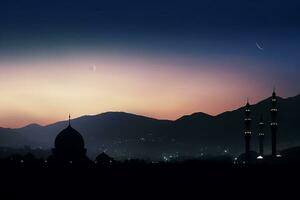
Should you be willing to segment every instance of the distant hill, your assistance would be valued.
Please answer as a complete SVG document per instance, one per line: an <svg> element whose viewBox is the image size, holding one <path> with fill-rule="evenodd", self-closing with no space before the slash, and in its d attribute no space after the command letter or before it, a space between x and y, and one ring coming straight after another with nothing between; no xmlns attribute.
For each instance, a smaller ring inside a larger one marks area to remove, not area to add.
<svg viewBox="0 0 300 200"><path fill-rule="evenodd" d="M72 120L72 126L82 134L85 140L88 151L93 156L102 151L106 151L115 156L159 157L164 153L169 155L198 156L203 154L226 153L238 154L242 152L244 147L243 127L244 117L244 107L239 108L239 109L223 113L216 116L212 116L201 112L184 116L174 121L166 120L160 120L133 114L121 112L109 112L91 116L83 116ZM68 121L62 121L46 126L41 126L36 124L32 124L22 128L16 129L8 129L0 128L0 146L18 147L28 145L35 147L52 148L56 136L61 130L67 126ZM286 148L300 145L300 137L298 123L300 114L300 95L284 99L278 97L279 117L279 129L278 133L279 141L279 148ZM266 150L268 153L270 145L270 130L268 124L270 120L270 115L269 113L271 100L269 98L251 106L252 111L253 125L252 149L257 150L257 125L260 114L263 114L266 124L265 130Z"/></svg>
<svg viewBox="0 0 300 200"><path fill-rule="evenodd" d="M183 123L181 118L175 122L175 126L176 134L181 136L185 133L185 137L194 137L196 142L197 143L202 141L208 144L208 146L220 146L225 149L228 148L235 153L243 152L244 138L243 132L244 124L244 108L242 107L233 111L223 113L214 117L208 115L200 114L200 115L196 113L189 116L185 116ZM279 144L279 148L285 148L298 145L300 144L300 129L298 126L298 120L300 116L300 95L293 97L284 99L279 97L278 100L279 116L278 114L279 122L279 128L278 132ZM255 151L258 147L257 146L258 134L257 136L258 128L257 124L261 114L264 116L265 124L265 137L267 152L268 152L270 145L270 129L269 125L270 119L270 112L271 98L268 98L254 105L251 106L253 123L252 124L253 133L252 140L252 146Z"/></svg>

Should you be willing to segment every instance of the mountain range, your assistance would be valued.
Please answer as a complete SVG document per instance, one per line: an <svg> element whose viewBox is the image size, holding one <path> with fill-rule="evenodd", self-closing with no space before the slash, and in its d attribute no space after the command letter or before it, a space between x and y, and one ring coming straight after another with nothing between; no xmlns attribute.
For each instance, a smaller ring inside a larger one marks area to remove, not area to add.
<svg viewBox="0 0 300 200"><path fill-rule="evenodd" d="M226 154L237 155L244 151L244 107L214 116L199 112L184 116L176 120L160 120L138 115L122 112L108 112L91 116L83 116L72 120L71 125L81 133L85 140L86 147L90 156L94 156L100 152L105 151L116 157L130 157L157 158L167 156L199 156L211 154ZM22 128L13 129L5 128L0 128L0 146L17 148L25 146L30 146L33 148L39 148L52 149L56 135L68 125L68 121L63 121L45 126L41 126L37 124L31 124ZM300 95L288 98L282 98L278 97L278 114L279 119L278 142L279 149L300 145L300 131L298 123L300 114ZM265 150L268 154L270 150L270 143L271 137L269 128L271 99L267 98L251 106L252 116L252 135L251 146L253 150L257 150L257 140L258 142L257 126L260 115L263 115L265 122Z"/></svg>

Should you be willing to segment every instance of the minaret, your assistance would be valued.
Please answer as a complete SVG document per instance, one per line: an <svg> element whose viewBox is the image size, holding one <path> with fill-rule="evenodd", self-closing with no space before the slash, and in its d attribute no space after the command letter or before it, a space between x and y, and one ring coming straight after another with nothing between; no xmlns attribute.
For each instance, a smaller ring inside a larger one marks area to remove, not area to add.
<svg viewBox="0 0 300 200"><path fill-rule="evenodd" d="M251 113L249 101L247 99L247 103L245 107L245 120L244 118L245 126L245 133L244 131L245 137L245 154L248 155L249 155L250 149L251 132L251 119L250 115Z"/></svg>
<svg viewBox="0 0 300 200"><path fill-rule="evenodd" d="M271 103L271 107L270 111L271 115L271 120L270 125L271 129L272 145L272 156L275 157L277 156L277 146L276 148L277 142L277 131L278 127L277 118L277 111L278 113L277 106L277 97L275 91L275 87L272 94Z"/></svg>
<svg viewBox="0 0 300 200"><path fill-rule="evenodd" d="M264 126L263 115L261 115L260 120L258 125L258 129L259 145L259 154L262 158L264 154Z"/></svg>

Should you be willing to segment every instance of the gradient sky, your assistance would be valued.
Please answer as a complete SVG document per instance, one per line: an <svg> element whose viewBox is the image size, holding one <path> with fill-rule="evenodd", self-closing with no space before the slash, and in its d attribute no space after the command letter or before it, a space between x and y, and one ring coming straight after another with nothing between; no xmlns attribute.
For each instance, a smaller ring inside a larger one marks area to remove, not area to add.
<svg viewBox="0 0 300 200"><path fill-rule="evenodd" d="M275 84L279 96L286 97L300 94L300 60L300 5L297 1L235 0L223 1L219 0L193 1L182 0L148 1L129 0L91 1L69 1L5 0L0 2L0 127L19 127L31 123L47 124L66 119L69 113L74 117L89 114L95 114L108 111L122 111L140 114L162 119L176 119L183 115L201 111L214 115L243 106L247 97L254 103L269 96ZM264 49L259 49L256 43Z"/></svg>

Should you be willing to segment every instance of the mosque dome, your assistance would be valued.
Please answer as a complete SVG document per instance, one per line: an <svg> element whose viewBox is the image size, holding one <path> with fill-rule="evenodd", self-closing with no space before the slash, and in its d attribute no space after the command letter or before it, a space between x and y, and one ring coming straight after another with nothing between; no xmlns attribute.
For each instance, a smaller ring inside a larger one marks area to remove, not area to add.
<svg viewBox="0 0 300 200"><path fill-rule="evenodd" d="M55 140L55 148L62 149L80 149L84 148L84 141L82 135L77 131L69 125L69 126L60 132L57 136Z"/></svg>
<svg viewBox="0 0 300 200"><path fill-rule="evenodd" d="M69 120L69 125L58 134L55 140L53 152L53 156L58 160L63 161L67 161L71 162L72 161L77 161L84 160L86 157L86 151L85 147L84 140L81 134L70 125L70 118Z"/></svg>

